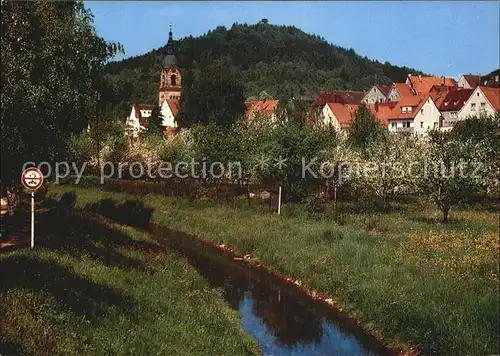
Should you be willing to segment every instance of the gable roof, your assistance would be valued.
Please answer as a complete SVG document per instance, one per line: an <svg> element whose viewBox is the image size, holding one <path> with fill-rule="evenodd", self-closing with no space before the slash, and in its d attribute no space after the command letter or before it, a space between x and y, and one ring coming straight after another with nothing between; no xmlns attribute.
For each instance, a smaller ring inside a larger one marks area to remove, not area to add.
<svg viewBox="0 0 500 356"><path fill-rule="evenodd" d="M179 101L174 99L168 99L164 101L166 101L174 117L175 118L176 118L179 110Z"/></svg>
<svg viewBox="0 0 500 356"><path fill-rule="evenodd" d="M391 120L414 119L423 105L424 105L429 97L432 101L431 95L413 95L411 96L402 96L400 101L396 103L379 103L373 104L369 106L370 109L381 124L386 123ZM403 112L401 107L411 107L411 112Z"/></svg>
<svg viewBox="0 0 500 356"><path fill-rule="evenodd" d="M334 115L338 123L341 128L345 128L349 127L351 122L353 118L353 113L358 109L358 105L353 104L331 103L326 103Z"/></svg>
<svg viewBox="0 0 500 356"><path fill-rule="evenodd" d="M137 119L141 119L142 117L141 109L142 111L147 110L153 110L155 106L154 105L140 104L134 104L133 107L135 112L135 116Z"/></svg>
<svg viewBox="0 0 500 356"><path fill-rule="evenodd" d="M480 77L480 85L485 86L492 87L496 87L496 88L500 87L500 81L496 80L500 74L500 68L498 69L493 71L486 75Z"/></svg>
<svg viewBox="0 0 500 356"><path fill-rule="evenodd" d="M377 88L386 96L388 95L391 89L391 86L387 85L376 85Z"/></svg>
<svg viewBox="0 0 500 356"><path fill-rule="evenodd" d="M464 78L471 87L472 88L476 88L480 83L481 76L477 75L470 74L467 74L463 75Z"/></svg>
<svg viewBox="0 0 500 356"><path fill-rule="evenodd" d="M468 100L474 91L474 89L461 89L459 90L451 90L444 95L444 97L436 101L436 105L440 111L457 111L461 109L465 104Z"/></svg>
<svg viewBox="0 0 500 356"><path fill-rule="evenodd" d="M438 108L439 108L444 101L446 97L452 89L455 89L453 87L449 87L440 85L438 86L433 86L430 91L429 94L435 103Z"/></svg>
<svg viewBox="0 0 500 356"><path fill-rule="evenodd" d="M377 119L381 125L386 126L387 126L388 122L389 119L394 117L396 114L394 110L397 104L393 102L389 102L387 103L377 103L369 105L370 110Z"/></svg>
<svg viewBox="0 0 500 356"><path fill-rule="evenodd" d="M260 113L261 115L268 116L272 115L279 101L274 99L266 99L262 100L256 100L247 102L246 105L245 118L248 120L252 119L255 114Z"/></svg>
<svg viewBox="0 0 500 356"><path fill-rule="evenodd" d="M428 94L433 85L440 85L456 87L458 83L452 78L443 77L425 76L414 76L408 75L408 79L413 90L417 94Z"/></svg>
<svg viewBox="0 0 500 356"><path fill-rule="evenodd" d="M366 92L362 91L336 90L326 93L320 95L316 98L315 103L317 105L323 106L328 103L332 103L351 104L358 105L362 100L366 94Z"/></svg>
<svg viewBox="0 0 500 356"><path fill-rule="evenodd" d="M496 112L500 112L500 88L498 87L488 87L480 86L479 88L483 93L489 102Z"/></svg>
<svg viewBox="0 0 500 356"><path fill-rule="evenodd" d="M404 83L394 82L393 85L398 92L400 96L400 97L404 97L413 96L414 94L413 90L412 89L408 84Z"/></svg>

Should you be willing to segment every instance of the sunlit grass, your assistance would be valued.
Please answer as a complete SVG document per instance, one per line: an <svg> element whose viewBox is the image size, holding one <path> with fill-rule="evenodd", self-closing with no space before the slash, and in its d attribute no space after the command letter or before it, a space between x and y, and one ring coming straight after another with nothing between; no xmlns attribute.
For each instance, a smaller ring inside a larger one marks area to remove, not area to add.
<svg viewBox="0 0 500 356"><path fill-rule="evenodd" d="M259 354L259 349L255 341L241 329L238 313L226 305L221 295L209 288L195 269L174 254L160 249L141 249L141 242L155 247L149 236L134 229L106 221L102 223L107 231L117 239L127 240L131 245L110 244L106 241L109 236L82 236L83 230L93 232L72 222L59 221L66 227L73 224L73 231L68 231L67 235L46 237L50 247L41 247L0 254L0 266L2 282L0 289L0 349L8 354L45 355L194 355L224 354L237 355ZM59 249L59 240L64 241ZM88 225L97 223L89 220Z"/></svg>
<svg viewBox="0 0 500 356"><path fill-rule="evenodd" d="M56 197L69 190L77 192L80 207L107 197L117 200L138 199L154 209L152 221L178 230L199 234L205 238L230 246L242 253L249 253L268 266L303 281L306 286L327 294L345 309L357 316L366 328L379 330L388 344L395 345L402 343L418 347L427 352L437 352L441 354L498 354L499 314L499 270L498 211L453 209L449 224L441 224L439 210L425 204L405 206L403 210L385 214L376 213L348 214L340 225L324 214L308 214L302 206L284 206L282 216L268 213L259 208L241 206L236 209L206 202L195 203L184 200L151 195L143 197L68 187L56 187L51 194Z"/></svg>

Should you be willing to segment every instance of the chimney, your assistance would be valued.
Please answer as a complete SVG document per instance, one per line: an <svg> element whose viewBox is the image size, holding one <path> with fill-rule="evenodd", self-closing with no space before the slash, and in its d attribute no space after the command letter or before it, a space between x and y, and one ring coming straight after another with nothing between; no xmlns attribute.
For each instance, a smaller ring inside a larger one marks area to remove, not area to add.
<svg viewBox="0 0 500 356"><path fill-rule="evenodd" d="M445 84L445 78L443 75L441 78L441 85L444 86Z"/></svg>

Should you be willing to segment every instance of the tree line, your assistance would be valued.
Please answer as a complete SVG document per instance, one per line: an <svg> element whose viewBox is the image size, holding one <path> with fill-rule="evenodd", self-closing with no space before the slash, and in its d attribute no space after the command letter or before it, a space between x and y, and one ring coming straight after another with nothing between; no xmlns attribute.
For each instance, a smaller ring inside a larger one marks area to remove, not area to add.
<svg viewBox="0 0 500 356"><path fill-rule="evenodd" d="M141 162L151 168L157 178L162 161L180 167L180 162L199 162L195 168L185 165L178 171L182 175L194 174L200 180L216 189L226 184L239 185L244 189L250 185L258 185L274 190L279 186L283 187L285 203L306 201L320 186L324 197L334 199L338 197L360 203L371 201L380 209L387 210L396 199L406 196L426 196L442 211L443 220L447 222L450 209L460 203L469 201L474 197L499 196L500 165L497 158L500 153L500 115L470 118L457 124L450 132L435 130L422 137L406 134L394 134L379 125L372 113L363 104L355 111L351 127L346 131L338 131L333 126L322 124L319 119L311 122L309 108L287 102L278 107L275 121L259 116L252 120L239 119L222 125L214 121L192 124L177 135L166 137L153 130L145 132L141 140L131 145L126 144L126 136L111 133L104 139L103 160L122 164L122 172L114 172L126 177L134 162ZM238 162L237 166L215 175L204 175L202 170L215 162L222 162L227 169L229 162ZM95 145L89 141L87 146L80 145L77 151L85 156L79 159L95 162ZM75 143L84 141L83 137L75 138Z"/></svg>
<svg viewBox="0 0 500 356"><path fill-rule="evenodd" d="M404 81L408 74L416 75L424 73L411 68L395 66L387 62L383 63L360 56L352 49L346 49L329 43L322 37L306 33L293 26L279 26L270 24L265 20L253 25L235 23L228 29L222 25L199 37L191 36L178 40L175 47L179 65L183 72L183 78L196 76L198 72L204 68L206 63L221 61L231 70L243 85L243 94L245 98L257 97L263 90L275 98L286 96L305 97L312 98L323 92L340 89L365 90L376 84L387 84ZM164 46L142 55L107 64L105 69L112 85L108 98L124 118L133 103L156 103L161 62L165 50Z"/></svg>

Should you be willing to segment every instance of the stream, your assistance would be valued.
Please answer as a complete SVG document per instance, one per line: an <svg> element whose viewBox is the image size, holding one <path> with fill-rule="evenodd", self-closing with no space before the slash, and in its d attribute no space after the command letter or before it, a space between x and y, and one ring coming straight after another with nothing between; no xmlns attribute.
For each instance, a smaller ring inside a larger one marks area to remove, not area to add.
<svg viewBox="0 0 500 356"><path fill-rule="evenodd" d="M241 315L241 327L258 342L264 355L274 356L287 355L383 355L395 353L380 344L375 338L366 334L358 325L343 314L310 297L296 286L285 282L278 276L261 268L250 267L247 262L236 258L231 254L186 234L170 230L165 227L151 225L151 230L156 240L186 258L208 282L212 288L219 290L227 303Z"/></svg>

